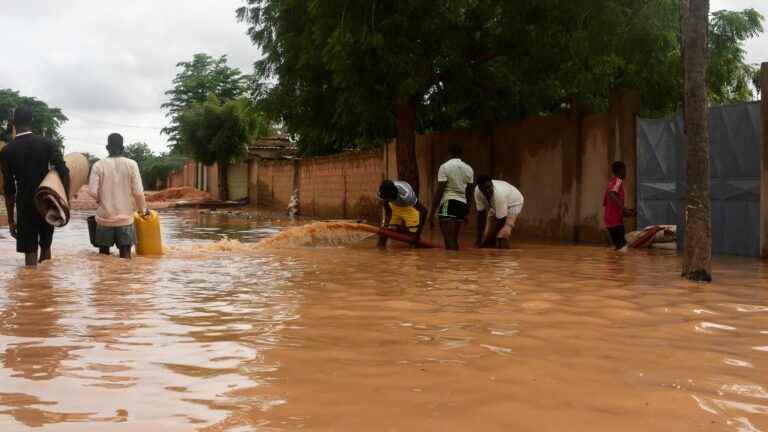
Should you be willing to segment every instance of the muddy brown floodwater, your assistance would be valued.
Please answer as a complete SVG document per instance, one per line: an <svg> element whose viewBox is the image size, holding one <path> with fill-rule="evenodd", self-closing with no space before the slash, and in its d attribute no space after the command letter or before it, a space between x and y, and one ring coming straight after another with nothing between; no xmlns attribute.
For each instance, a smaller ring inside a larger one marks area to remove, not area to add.
<svg viewBox="0 0 768 432"><path fill-rule="evenodd" d="M635 252L622 257L603 248L529 244L507 251L375 250L372 239L347 247L299 246L259 248L252 244L281 230L263 222L240 222L195 214L163 213L163 227L171 252L162 259L136 259L129 263L96 255L87 243L83 214L56 235L55 260L34 271L24 270L9 238L0 242L0 430L87 431L669 431L768 431L768 288L765 265L753 260L721 259L715 264L716 283L702 287L678 279L679 258L666 252ZM213 243L226 235L233 240Z"/></svg>

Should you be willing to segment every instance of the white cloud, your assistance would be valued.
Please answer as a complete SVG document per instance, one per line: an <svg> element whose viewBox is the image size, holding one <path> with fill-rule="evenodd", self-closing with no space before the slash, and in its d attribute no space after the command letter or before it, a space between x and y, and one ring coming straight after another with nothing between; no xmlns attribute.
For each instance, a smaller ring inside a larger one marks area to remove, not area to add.
<svg viewBox="0 0 768 432"><path fill-rule="evenodd" d="M215 56L227 54L231 64L249 73L260 54L245 35L246 25L236 22L235 9L243 4L243 0L135 0L131 2L88 0L29 0L25 1L4 2L0 25L5 35L25 35L13 38L13 43L3 45L6 58L0 71L0 87L19 90L26 95L34 96L64 110L69 119L63 128L68 151L87 151L104 156L106 136L115 131L122 133L128 142L145 141L155 150L166 149L167 139L158 132L167 123L160 106L166 99L164 95L176 73L175 63L190 59L195 53L205 52Z"/></svg>

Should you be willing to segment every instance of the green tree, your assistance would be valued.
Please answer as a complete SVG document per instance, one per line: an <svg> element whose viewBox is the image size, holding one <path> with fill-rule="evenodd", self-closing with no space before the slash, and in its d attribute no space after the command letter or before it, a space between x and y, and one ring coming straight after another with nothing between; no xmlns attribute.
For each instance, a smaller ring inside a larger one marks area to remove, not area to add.
<svg viewBox="0 0 768 432"><path fill-rule="evenodd" d="M185 158L179 154L163 153L158 154L154 153L146 143L138 142L128 145L125 149L125 156L137 162L144 186L149 189L160 188L165 187L168 177L173 173L183 168L185 162Z"/></svg>
<svg viewBox="0 0 768 432"><path fill-rule="evenodd" d="M252 138L266 135L271 131L266 120L246 97L225 101L221 100L214 95L210 95L205 103L193 103L180 117L179 122L180 141L184 153L207 165L218 164L219 172L219 191L222 199L228 199L227 173L229 165L247 156L248 144Z"/></svg>
<svg viewBox="0 0 768 432"><path fill-rule="evenodd" d="M306 154L330 153L358 145L362 141L375 142L396 137L399 177L417 184L413 131L442 130L459 127L487 127L500 120L518 119L526 116L558 112L574 103L596 110L606 109L612 89L631 88L641 90L647 115L676 111L681 102L679 0L478 0L386 2L375 0L311 2L299 0L247 0L248 5L237 10L239 19L249 25L249 35L265 54L256 64L256 77L261 83L256 94L264 111L298 137L299 149ZM733 55L759 28L761 17L752 10L714 15L715 33L723 33L724 56L713 55L713 68L721 69L723 63L743 64L743 58ZM739 91L747 81L726 69L725 77L713 73L710 87L731 89L720 93L742 98L749 95ZM741 25L753 29L733 32Z"/></svg>
<svg viewBox="0 0 768 432"><path fill-rule="evenodd" d="M710 58L707 73L710 101L714 104L723 104L751 100L755 97L753 86L757 88L755 83L759 81L759 68L745 62L745 52L742 41L756 37L763 32L763 16L754 9L747 9L739 12L731 11L718 11L713 13L710 20L708 45Z"/></svg>
<svg viewBox="0 0 768 432"><path fill-rule="evenodd" d="M46 103L33 97L23 96L17 91L9 89L0 89L0 125L3 129L0 132L0 140L7 141L9 137L6 136L6 127L13 110L21 106L29 106L33 110L34 116L34 123L32 129L34 133L48 137L59 145L63 147L64 138L60 132L60 128L68 119L63 113L61 109L49 107Z"/></svg>
<svg viewBox="0 0 768 432"><path fill-rule="evenodd" d="M137 163L141 169L145 162L155 157L154 153L146 143L138 142L127 145L124 152L125 156L137 162Z"/></svg>
<svg viewBox="0 0 768 432"><path fill-rule="evenodd" d="M142 172L142 180L146 188L150 189L157 188L161 189L166 187L169 176L183 168L186 161L184 157L167 153L162 153L158 155L153 154L152 156L144 161Z"/></svg>
<svg viewBox="0 0 768 432"><path fill-rule="evenodd" d="M208 96L212 94L222 100L234 99L244 95L249 92L251 80L249 76L243 74L239 69L228 66L226 56L215 58L207 54L200 53L194 55L192 60L178 63L176 67L180 69L173 81L173 87L165 93L170 99L160 107L165 110L171 124L167 127L163 128L162 133L167 134L173 151L180 145L180 117L184 111L194 104L206 102Z"/></svg>

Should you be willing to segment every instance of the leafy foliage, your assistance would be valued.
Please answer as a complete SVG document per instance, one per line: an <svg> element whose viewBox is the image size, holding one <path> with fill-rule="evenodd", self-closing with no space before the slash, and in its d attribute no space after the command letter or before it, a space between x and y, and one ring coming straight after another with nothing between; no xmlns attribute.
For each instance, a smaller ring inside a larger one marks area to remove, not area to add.
<svg viewBox="0 0 768 432"><path fill-rule="evenodd" d="M220 196L224 199L228 197L227 166L247 155L248 144L253 138L268 135L270 131L269 124L259 110L246 97L230 100L221 100L214 95L210 95L205 103L194 103L180 116L179 125L180 140L183 153L191 156L196 160L207 165L218 164Z"/></svg>
<svg viewBox="0 0 768 432"><path fill-rule="evenodd" d="M750 100L755 96L751 86L758 87L753 84L759 81L759 68L745 63L745 51L741 42L758 36L763 30L762 22L764 17L754 9L747 9L741 12L727 11L718 11L713 13L710 22L709 40L710 52L710 65L708 69L709 94L711 102L715 104L723 104L741 101Z"/></svg>
<svg viewBox="0 0 768 432"><path fill-rule="evenodd" d="M137 164L141 167L143 163L149 160L155 156L151 149L146 143L141 142L138 142L127 145L124 151L125 156L137 162Z"/></svg>
<svg viewBox="0 0 768 432"><path fill-rule="evenodd" d="M159 153L144 161L143 166L139 165L142 176L142 180L146 188L162 188L166 187L168 178L175 172L181 170L184 166L186 159L180 156L167 153Z"/></svg>
<svg viewBox="0 0 768 432"><path fill-rule="evenodd" d="M208 165L216 163L227 165L240 159L247 154L247 145L251 135L266 133L265 123L259 121L259 117L250 102L245 98L226 101L222 101L212 94L206 102L194 104L181 115L180 122L180 133L184 153L190 155L196 160Z"/></svg>
<svg viewBox="0 0 768 432"><path fill-rule="evenodd" d="M185 160L182 156L165 153L155 154L146 143L137 142L129 145L125 149L125 156L137 162L145 187L151 189L156 187L165 185L169 176L174 172L183 168Z"/></svg>
<svg viewBox="0 0 768 432"><path fill-rule="evenodd" d="M416 108L416 128L421 131L442 130L460 127L482 127L498 121L560 111L572 102L596 110L607 109L612 89L635 88L642 93L645 114L665 114L676 110L681 102L679 0L471 0L388 2L377 0L308 2L301 0L247 0L247 5L238 10L238 18L247 24L250 38L265 54L255 65L256 78L261 81L255 94L264 112L298 138L299 149L306 154L331 153L366 142L378 142L396 135L393 107L397 101L406 101ZM712 21L712 54L710 92L720 102L750 99L750 67L744 64L742 42L762 31L762 17L752 9L741 12L715 12Z"/></svg>
<svg viewBox="0 0 768 432"><path fill-rule="evenodd" d="M242 74L239 69L228 66L226 56L214 58L202 53L194 55L192 60L178 63L176 67L181 69L173 81L173 88L165 92L170 100L161 106L167 111L166 115L170 120L170 125L161 131L168 136L173 150L180 146L180 118L183 112L196 103L205 103L211 94L223 100L234 99L242 96L248 93L251 87L251 77Z"/></svg>
<svg viewBox="0 0 768 432"><path fill-rule="evenodd" d="M59 145L63 147L64 138L60 132L61 125L69 119L63 114L62 109L49 107L46 103L33 97L23 96L17 91L9 89L0 89L0 126L2 126L2 131L0 131L0 140L8 141L9 137L6 136L6 127L13 110L21 106L28 106L33 110L34 118L34 123L32 127L32 131L37 134L42 135L49 138Z"/></svg>

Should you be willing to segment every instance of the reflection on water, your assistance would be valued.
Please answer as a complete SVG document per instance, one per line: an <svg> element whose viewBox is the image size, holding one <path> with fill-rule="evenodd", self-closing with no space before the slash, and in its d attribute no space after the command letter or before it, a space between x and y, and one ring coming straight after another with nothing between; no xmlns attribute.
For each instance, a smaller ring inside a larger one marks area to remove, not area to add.
<svg viewBox="0 0 768 432"><path fill-rule="evenodd" d="M601 248L528 245L509 251L465 251L459 254L435 250L376 249L371 239L351 247L264 248L250 245L281 230L268 224L193 213L164 213L162 228L171 253L160 259L139 258L128 262L98 255L89 246L82 216L56 235L55 260L34 271L24 270L9 238L0 241L0 430L104 431L389 430L637 430L718 430L741 431L768 430L768 304L764 265L754 261L727 259L716 263L717 284L696 286L678 279L679 259L666 253L641 252L620 256ZM229 247L205 247L226 237Z"/></svg>

